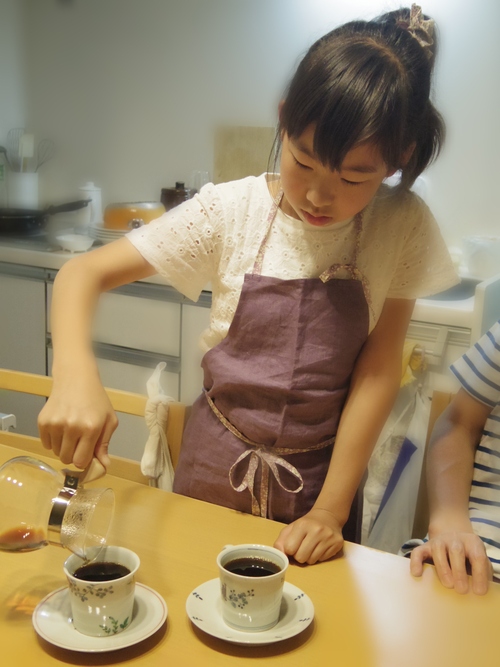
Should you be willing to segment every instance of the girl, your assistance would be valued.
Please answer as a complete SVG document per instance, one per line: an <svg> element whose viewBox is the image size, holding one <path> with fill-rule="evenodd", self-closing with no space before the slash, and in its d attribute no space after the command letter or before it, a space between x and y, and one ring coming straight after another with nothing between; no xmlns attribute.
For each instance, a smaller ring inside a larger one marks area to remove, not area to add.
<svg viewBox="0 0 500 667"><path fill-rule="evenodd" d="M118 422L102 387L91 347L91 316L100 292L159 273L188 298L195 300L210 280L213 300L210 328L202 335L204 384L186 429L174 484L176 492L287 523L275 545L300 562L312 563L332 557L343 547L342 531L373 447L394 401L400 383L402 347L415 298L446 289L457 280L435 220L421 200L408 191L414 181L438 152L443 134L442 120L429 100L434 46L431 21L423 18L417 6L367 22L355 21L334 30L313 45L300 64L281 105L278 132L279 175L269 174L215 186L208 183L198 196L123 239L68 262L55 280L53 305L54 389L38 420L43 445L54 450L63 462L85 467L94 452L106 466L108 442ZM391 189L381 183L397 170L403 171L400 186Z"/></svg>

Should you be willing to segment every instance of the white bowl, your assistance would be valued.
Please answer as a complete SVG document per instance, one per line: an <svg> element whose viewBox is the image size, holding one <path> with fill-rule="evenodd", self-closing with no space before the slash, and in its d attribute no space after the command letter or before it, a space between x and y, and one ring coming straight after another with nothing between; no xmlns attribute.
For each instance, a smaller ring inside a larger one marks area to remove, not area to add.
<svg viewBox="0 0 500 667"><path fill-rule="evenodd" d="M83 252L88 250L94 242L94 239L86 235L72 234L67 234L65 235L57 236L56 239L58 243L62 248L64 250L71 252Z"/></svg>

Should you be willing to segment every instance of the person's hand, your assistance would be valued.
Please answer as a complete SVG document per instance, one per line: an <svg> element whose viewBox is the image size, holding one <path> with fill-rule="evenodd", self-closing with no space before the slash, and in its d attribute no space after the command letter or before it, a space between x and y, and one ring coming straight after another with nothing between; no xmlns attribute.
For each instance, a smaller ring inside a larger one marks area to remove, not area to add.
<svg viewBox="0 0 500 667"><path fill-rule="evenodd" d="M451 589L455 589L458 593L465 594L469 589L469 581L467 571L467 560L470 564L472 579L472 589L475 594L482 595L486 593L493 574L491 563L487 557L484 545L481 539L473 533L467 532L447 532L431 537L428 542L415 548L411 553L410 568L412 576L421 576L423 571L423 563L429 559L433 561L439 579L444 586Z"/></svg>
<svg viewBox="0 0 500 667"><path fill-rule="evenodd" d="M331 512L321 509L313 509L305 515L284 528L273 546L279 549L289 556L293 557L297 562L311 564L331 558L341 550L343 545L342 527Z"/></svg>
<svg viewBox="0 0 500 667"><path fill-rule="evenodd" d="M67 464L71 463L80 468L85 468L95 455L106 469L109 464L108 447L110 439L118 424L118 420L107 395L98 378L92 375L84 377L80 376L69 381L54 381L52 393L38 417L38 426L43 446L47 449L52 449L62 462Z"/></svg>

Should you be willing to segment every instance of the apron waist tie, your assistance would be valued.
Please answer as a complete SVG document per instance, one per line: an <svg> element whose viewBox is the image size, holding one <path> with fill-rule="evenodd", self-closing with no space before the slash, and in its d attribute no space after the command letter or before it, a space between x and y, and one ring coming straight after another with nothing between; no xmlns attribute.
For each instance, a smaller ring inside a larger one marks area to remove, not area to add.
<svg viewBox="0 0 500 667"><path fill-rule="evenodd" d="M253 447L242 453L231 467L229 471L229 482L234 491L241 492L248 488L252 499L252 514L266 518L267 514L269 483L269 471L271 470L278 484L284 491L295 494L300 492L303 488L303 479L299 471L281 456L286 455L304 453L325 448L335 442L335 436L316 445L300 449L290 448L270 448L249 439L240 432L218 409L204 388L204 394L211 409L222 424L239 439ZM249 457L247 471L240 485L236 486L233 482L235 470L239 463ZM289 488L281 481L278 465L284 468L296 478L298 484L295 489ZM261 500L260 505L254 493L255 475L260 461L261 467Z"/></svg>

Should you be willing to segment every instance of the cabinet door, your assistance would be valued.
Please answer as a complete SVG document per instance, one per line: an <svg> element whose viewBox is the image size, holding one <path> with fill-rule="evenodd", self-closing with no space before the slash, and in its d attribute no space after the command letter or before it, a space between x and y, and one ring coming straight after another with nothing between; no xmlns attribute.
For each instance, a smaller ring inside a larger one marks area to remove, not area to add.
<svg viewBox="0 0 500 667"><path fill-rule="evenodd" d="M147 395L146 383L154 369L139 366L126 362L126 353L123 357L124 361L98 358L97 362L102 384L107 387ZM116 455L137 460L141 459L149 433L144 418L132 415L117 413L119 425L111 440L110 452ZM178 373L163 372L162 377L162 385L166 394L177 400L179 392L179 377ZM52 350L48 349L48 357L51 364ZM158 358L159 363L162 358Z"/></svg>
<svg viewBox="0 0 500 667"><path fill-rule="evenodd" d="M46 371L45 338L45 284L43 280L0 274L0 367L45 375ZM19 432L38 437L37 416L45 402L44 398L12 392L0 391L0 412L15 414Z"/></svg>
<svg viewBox="0 0 500 667"><path fill-rule="evenodd" d="M144 296L136 296L111 292L100 296L94 327L94 340L98 342L133 349L169 355L175 357L179 357L180 347L180 329L181 307L180 303L151 299ZM48 285L48 331L51 332L50 319L50 309L52 293L52 284Z"/></svg>
<svg viewBox="0 0 500 667"><path fill-rule="evenodd" d="M199 344L199 340L202 333L209 326L210 318L210 308L199 305L184 305L182 307L181 364L181 378L180 401L190 406L201 393L203 384L203 376L201 365L203 354Z"/></svg>

